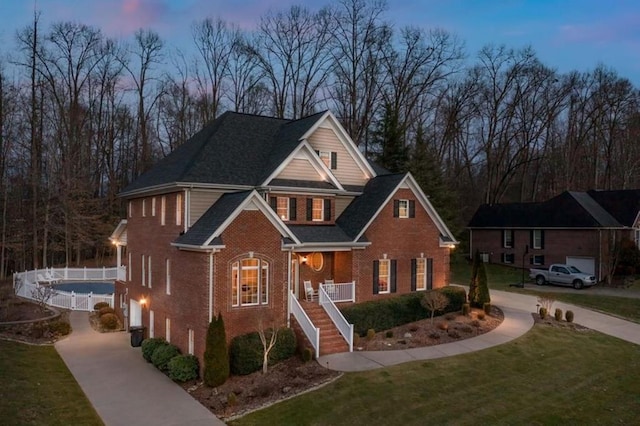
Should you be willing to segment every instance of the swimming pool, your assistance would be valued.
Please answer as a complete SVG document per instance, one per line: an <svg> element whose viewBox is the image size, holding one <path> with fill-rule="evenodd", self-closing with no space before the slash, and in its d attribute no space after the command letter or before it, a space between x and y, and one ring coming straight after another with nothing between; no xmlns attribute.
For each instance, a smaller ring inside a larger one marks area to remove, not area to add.
<svg viewBox="0 0 640 426"><path fill-rule="evenodd" d="M53 288L60 291L80 293L107 294L114 294L114 282L66 282L52 285Z"/></svg>

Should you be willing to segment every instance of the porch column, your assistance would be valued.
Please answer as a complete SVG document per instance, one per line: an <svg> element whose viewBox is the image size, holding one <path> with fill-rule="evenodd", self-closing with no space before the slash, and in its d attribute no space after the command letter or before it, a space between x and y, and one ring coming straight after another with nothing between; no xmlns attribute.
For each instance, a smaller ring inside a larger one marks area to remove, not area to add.
<svg viewBox="0 0 640 426"><path fill-rule="evenodd" d="M118 267L122 266L122 251L121 246L120 244L116 244L117 260L116 267Z"/></svg>

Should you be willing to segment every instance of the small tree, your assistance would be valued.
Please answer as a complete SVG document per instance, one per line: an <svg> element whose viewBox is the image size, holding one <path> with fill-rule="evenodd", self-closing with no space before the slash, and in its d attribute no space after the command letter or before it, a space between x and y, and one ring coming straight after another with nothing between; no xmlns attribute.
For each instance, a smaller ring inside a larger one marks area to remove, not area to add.
<svg viewBox="0 0 640 426"><path fill-rule="evenodd" d="M485 266L483 262L480 262L478 266L477 280L477 284L475 297L473 301L471 301L471 306L479 308L483 308L485 303L490 303L490 297Z"/></svg>
<svg viewBox="0 0 640 426"><path fill-rule="evenodd" d="M476 299L478 291L478 275L481 263L480 254L477 249L472 260L472 270L470 283L469 287L468 300L471 305L473 305L475 299Z"/></svg>
<svg viewBox="0 0 640 426"><path fill-rule="evenodd" d="M214 387L222 385L226 381L230 374L229 356L227 346L224 323L221 313L217 317L212 320L207 331L206 348L204 355L204 381L207 386Z"/></svg>
<svg viewBox="0 0 640 426"><path fill-rule="evenodd" d="M42 312L46 311L48 303L57 293L55 289L49 286L38 285L32 292L32 298L36 301Z"/></svg>
<svg viewBox="0 0 640 426"><path fill-rule="evenodd" d="M432 290L425 293L421 301L422 306L429 310L430 314L431 324L433 324L433 319L436 311L441 311L445 309L449 304L449 300L447 296L436 290Z"/></svg>
<svg viewBox="0 0 640 426"><path fill-rule="evenodd" d="M272 323L270 328L266 329L264 317L262 315L258 317L258 333L263 349L263 360L262 373L266 374L268 370L269 355L271 351L275 346L277 342L278 329L275 325L275 321L269 321Z"/></svg>

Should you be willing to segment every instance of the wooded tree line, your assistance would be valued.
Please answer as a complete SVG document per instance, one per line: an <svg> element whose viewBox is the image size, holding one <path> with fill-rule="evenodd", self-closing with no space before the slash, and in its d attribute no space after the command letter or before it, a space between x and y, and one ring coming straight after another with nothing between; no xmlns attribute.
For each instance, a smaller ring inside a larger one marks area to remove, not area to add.
<svg viewBox="0 0 640 426"><path fill-rule="evenodd" d="M227 110L295 119L329 108L368 157L392 171L411 170L451 227L461 235L467 220L480 203L543 200L564 190L638 188L640 146L637 142L640 128L639 92L631 82L605 66L562 74L540 61L533 49L489 45L477 52L467 52L461 39L441 29L407 27L398 29L386 18L386 3L376 0L337 0L316 12L300 6L266 13L251 32L214 17L192 23L193 51L176 51L152 29L140 29L129 40L107 38L99 29L73 22L61 22L42 29L38 15L16 34L15 44L6 47L0 60L0 200L2 207L0 246L0 273L59 264L72 264L111 253L107 238L125 211L117 196L120 190L207 123Z"/></svg>

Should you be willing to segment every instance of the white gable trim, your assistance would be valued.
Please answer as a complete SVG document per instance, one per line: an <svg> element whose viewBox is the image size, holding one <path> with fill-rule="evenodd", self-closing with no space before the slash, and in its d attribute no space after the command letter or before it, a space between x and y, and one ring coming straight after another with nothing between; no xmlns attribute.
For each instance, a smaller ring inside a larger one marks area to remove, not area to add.
<svg viewBox="0 0 640 426"><path fill-rule="evenodd" d="M455 238L435 209L410 173L408 172L396 187L379 207L375 214L371 218L356 237L355 236L354 241L358 241L363 235L371 224L378 216L382 210L393 198L399 189L404 188L410 189L414 194L421 205L425 210L439 231L441 235L448 236L452 242L444 245L445 246L452 244L454 245L459 243ZM443 246L443 244L440 237L440 245Z"/></svg>
<svg viewBox="0 0 640 426"><path fill-rule="evenodd" d="M340 183L316 154L312 146L305 140L300 142L300 144L287 158L262 184L261 186L268 186L270 182L283 172L293 159L307 159L310 164L322 179L331 183L340 190L345 190Z"/></svg>
<svg viewBox="0 0 640 426"><path fill-rule="evenodd" d="M243 210L260 210L265 216L280 233L298 243L300 242L273 210L255 189L253 190L233 212L214 232L205 242L203 246L208 246L213 240L221 235L239 215Z"/></svg>
<svg viewBox="0 0 640 426"><path fill-rule="evenodd" d="M369 180L377 175L369 163L334 115L330 111L326 111L302 137L301 139L306 140L320 127L325 128L331 128L336 134L338 139L343 145L347 151L352 157L363 173Z"/></svg>

